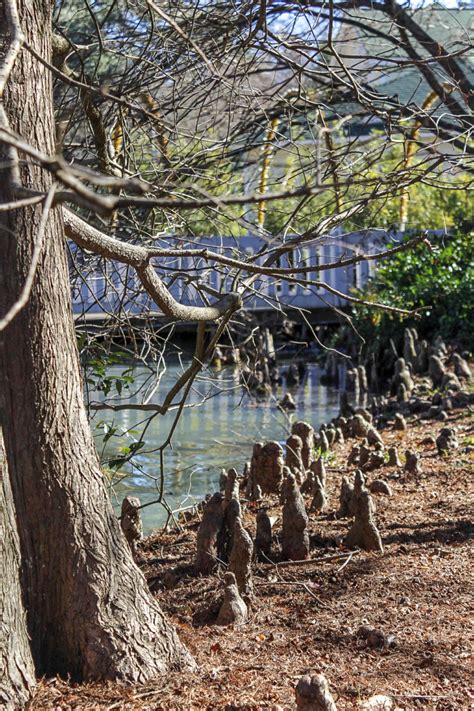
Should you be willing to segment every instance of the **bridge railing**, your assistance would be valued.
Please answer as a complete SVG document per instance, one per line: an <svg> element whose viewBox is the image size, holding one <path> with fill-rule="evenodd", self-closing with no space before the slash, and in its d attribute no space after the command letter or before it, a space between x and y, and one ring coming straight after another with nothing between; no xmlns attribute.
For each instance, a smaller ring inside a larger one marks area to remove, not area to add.
<svg viewBox="0 0 474 711"><path fill-rule="evenodd" d="M71 245L71 277L73 310L76 317L97 318L126 314L130 316L160 315L160 311L140 285L133 269L120 263L85 256ZM317 280L343 295L348 294L354 289L364 286L374 269L374 261L319 271L324 264L336 263L358 252L375 255L389 243L402 239L403 233L389 233L382 230L365 230L348 233L338 230L312 243L298 247L282 256L276 266L283 268L293 267L296 277L301 267L314 267L314 270L304 275L305 280ZM244 305L250 311L268 310L279 304L289 308L304 308L312 311L332 307L343 307L346 302L343 296L332 293L321 286L297 284L262 274L243 295ZM223 293L232 289L232 274L224 274L220 268L206 262L201 257L171 257L163 260L155 260L157 270L176 299L185 304L203 304L202 296L195 280L199 278L199 284ZM265 244L261 236L250 234L242 237L204 237L199 239L199 245L228 256L252 259ZM156 247L170 246L163 240L156 240ZM182 240L183 248L197 246ZM257 257L255 263L262 263L263 257Z"/></svg>

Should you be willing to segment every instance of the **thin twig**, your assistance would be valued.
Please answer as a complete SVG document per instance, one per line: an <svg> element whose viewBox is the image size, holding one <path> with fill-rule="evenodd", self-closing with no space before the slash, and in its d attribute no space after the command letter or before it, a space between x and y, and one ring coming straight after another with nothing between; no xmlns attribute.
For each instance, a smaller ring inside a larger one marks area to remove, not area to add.
<svg viewBox="0 0 474 711"><path fill-rule="evenodd" d="M305 560L291 561L278 561L280 562L272 561L267 557L268 563L260 563L259 566L267 568L273 567L278 568L298 566L318 565L324 563L342 559L347 557L347 553L341 553L319 558L310 558ZM357 554L360 551L354 551L350 553L350 557Z"/></svg>

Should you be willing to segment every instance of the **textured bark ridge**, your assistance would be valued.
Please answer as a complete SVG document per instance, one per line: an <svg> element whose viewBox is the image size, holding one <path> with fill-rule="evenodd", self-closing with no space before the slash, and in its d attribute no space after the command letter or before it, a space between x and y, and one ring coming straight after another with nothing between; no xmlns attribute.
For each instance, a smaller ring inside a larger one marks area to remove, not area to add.
<svg viewBox="0 0 474 711"><path fill-rule="evenodd" d="M350 503L352 499L354 488L353 484L349 480L347 476L343 476L341 482L341 486L339 499L340 507L339 505L338 517L343 518L350 516Z"/></svg>
<svg viewBox="0 0 474 711"><path fill-rule="evenodd" d="M13 709L22 708L35 684L34 669L27 632L26 618L21 595L19 543L3 446L1 430L0 431L0 708Z"/></svg>
<svg viewBox="0 0 474 711"><path fill-rule="evenodd" d="M370 483L369 488L370 492L375 494L379 494L388 496L392 496L392 492L390 487L387 482L381 479L376 479Z"/></svg>
<svg viewBox="0 0 474 711"><path fill-rule="evenodd" d="M299 421L294 423L291 430L291 434L300 437L302 442L302 456L303 466L305 471L309 468L313 458L314 436L314 429L310 424L303 421Z"/></svg>
<svg viewBox="0 0 474 711"><path fill-rule="evenodd" d="M316 477L318 476L324 489L326 486L326 468L322 457L317 458L319 459L313 461L310 468L306 474L306 478L302 486L300 487L301 493L305 494L307 493L314 494L314 489Z"/></svg>
<svg viewBox="0 0 474 711"><path fill-rule="evenodd" d="M406 460L405 463L404 470L413 475L418 476L421 474L421 469L420 458L418 454L410 450L406 450L405 455Z"/></svg>
<svg viewBox="0 0 474 711"><path fill-rule="evenodd" d="M121 514L121 527L126 539L129 544L132 554L135 555L138 542L142 539L143 533L143 526L140 513L140 509L141 503L139 497L132 497L128 496L122 501Z"/></svg>
<svg viewBox="0 0 474 711"><path fill-rule="evenodd" d="M324 430L325 434L328 444L330 450L333 446L336 440L336 430L335 428L331 426L332 427L328 427Z"/></svg>
<svg viewBox="0 0 474 711"><path fill-rule="evenodd" d="M225 469L222 469L219 478L219 491L224 493L225 489L228 475Z"/></svg>
<svg viewBox="0 0 474 711"><path fill-rule="evenodd" d="M377 449L371 453L369 459L365 467L365 471L372 471L379 468L383 467L385 463L384 451L381 449Z"/></svg>
<svg viewBox="0 0 474 711"><path fill-rule="evenodd" d="M383 440L380 434L377 430L372 424L368 429L367 434L367 438L369 445L374 445L378 444L383 445Z"/></svg>
<svg viewBox="0 0 474 711"><path fill-rule="evenodd" d="M263 493L278 493L282 482L284 461L282 448L276 441L271 441L263 445L260 443L255 443L253 451L251 465L251 475L255 487L258 485Z"/></svg>
<svg viewBox="0 0 474 711"><path fill-rule="evenodd" d="M326 488L327 475L324 460L320 457L312 463L310 469L315 477L319 478L323 487Z"/></svg>
<svg viewBox="0 0 474 711"><path fill-rule="evenodd" d="M429 374L432 380L434 387L440 386L444 377L446 373L446 369L440 357L436 355L431 355L429 358Z"/></svg>
<svg viewBox="0 0 474 711"><path fill-rule="evenodd" d="M70 290L61 211L55 207L50 213L29 302L0 336L0 394L4 417L4 437L19 534L22 563L22 581L32 653L39 675L70 674L72 679L117 678L140 682L176 666L192 665L192 660L148 590L145 579L136 566L111 505L84 409L81 374L70 301ZM48 155L55 155L55 130L52 99L52 74L25 50L18 57L9 81L6 102L11 129ZM42 213L41 205L0 213L0 319L18 298L28 273ZM51 57L51 3L18 1L21 26L28 42L42 57ZM28 161L21 162L21 178L24 185L46 193L52 188L50 175ZM0 154L0 202L10 202L13 198L8 189Z"/></svg>
<svg viewBox="0 0 474 711"><path fill-rule="evenodd" d="M406 421L404 417L401 413L397 413L395 414L394 423L394 430L400 431L404 431L407 429L407 425Z"/></svg>
<svg viewBox="0 0 474 711"><path fill-rule="evenodd" d="M337 711L337 707L329 690L329 685L326 677L322 674L314 674L312 675L306 674L299 679L296 689L296 697L297 711Z"/></svg>
<svg viewBox="0 0 474 711"><path fill-rule="evenodd" d="M348 457L347 462L347 466L349 467L355 465L360 465L361 447L360 445L354 445L351 450Z"/></svg>
<svg viewBox="0 0 474 711"><path fill-rule="evenodd" d="M364 365L359 365L357 368L358 374L359 386L361 393L367 393L369 388L368 383L367 371Z"/></svg>
<svg viewBox="0 0 474 711"><path fill-rule="evenodd" d="M456 437L456 434L454 430L450 428L443 428L436 439L436 444L438 452L440 456L447 453L451 450L455 449L459 447L459 443Z"/></svg>
<svg viewBox="0 0 474 711"><path fill-rule="evenodd" d="M286 442L286 455L285 464L292 472L300 485L303 481L305 469L302 458L303 444L301 438L297 435L291 435Z"/></svg>
<svg viewBox="0 0 474 711"><path fill-rule="evenodd" d="M249 462L245 465L246 473L245 494L248 500L253 501L257 501L261 500L262 496L262 492L261 488L257 483L255 478L256 476L255 465L252 469L252 462ZM254 452L260 452L262 447L261 443L257 443L254 447ZM257 459L257 454L256 456L255 462Z"/></svg>
<svg viewBox="0 0 474 711"><path fill-rule="evenodd" d="M244 600L248 600L252 595L253 591L251 571L251 564L253 553L253 543L251 537L243 527L241 519L239 517L235 522L233 547L231 553L229 563L229 571L235 575L238 589Z"/></svg>
<svg viewBox="0 0 474 711"><path fill-rule="evenodd" d="M366 437L370 426L370 424L361 414L357 414L353 416L351 421L351 425L353 436L358 437Z"/></svg>
<svg viewBox="0 0 474 711"><path fill-rule="evenodd" d="M404 339L403 356L406 363L412 365L416 362L417 354L416 344L418 339L418 335L415 329L406 328L404 332Z"/></svg>
<svg viewBox="0 0 474 711"><path fill-rule="evenodd" d="M223 504L224 498L222 493L216 492L207 503L205 506L202 520L197 535L197 551L194 565L196 572L206 575L212 572L217 563L218 547L218 539L224 524L224 511Z"/></svg>
<svg viewBox="0 0 474 711"><path fill-rule="evenodd" d="M218 614L216 623L219 625L242 624L247 620L248 614L248 610L246 604L240 595L235 576L232 572L227 572L224 579L225 587L224 598Z"/></svg>
<svg viewBox="0 0 474 711"><path fill-rule="evenodd" d="M415 362L414 367L416 373L421 374L426 372L428 368L428 352L429 350L428 343L425 339L418 342L417 349L417 357Z"/></svg>
<svg viewBox="0 0 474 711"><path fill-rule="evenodd" d="M320 453L326 453L330 447L328 439L326 435L326 431L322 429L319 433L315 433L313 439L315 447L320 450Z"/></svg>
<svg viewBox="0 0 474 711"><path fill-rule="evenodd" d="M296 483L295 477L289 473L282 487L283 507L282 536L282 550L283 558L289 560L303 560L309 558L309 536L307 528L308 524L308 517L306 512L303 498Z"/></svg>
<svg viewBox="0 0 474 711"><path fill-rule="evenodd" d="M236 520L241 518L241 508L240 501L236 498L232 498L225 507L224 525L218 546L219 557L226 561L229 559L233 546L235 527Z"/></svg>
<svg viewBox="0 0 474 711"><path fill-rule="evenodd" d="M366 466L368 463L370 458L371 452L370 448L366 445L361 443L360 447L359 460L359 465L361 468Z"/></svg>
<svg viewBox="0 0 474 711"><path fill-rule="evenodd" d="M354 521L345 541L346 545L350 548L358 547L368 551L374 551L383 552L383 548L381 538L375 523L374 516L375 508L369 493L364 485L364 478L361 472L357 471L355 476L354 489L353 495L351 500L350 509L354 516Z"/></svg>
<svg viewBox="0 0 474 711"><path fill-rule="evenodd" d="M222 527L218 535L217 544L218 557L224 561L228 561L233 545L233 540L235 523L236 519L241 517L240 492L240 480L237 472L235 468L228 469L225 487L223 504L224 518Z"/></svg>
<svg viewBox="0 0 474 711"><path fill-rule="evenodd" d="M394 373L391 384L393 393L397 392L399 387L403 385L408 395L410 395L414 387L414 383L409 369L404 358L398 358L395 364Z"/></svg>
<svg viewBox="0 0 474 711"><path fill-rule="evenodd" d="M224 497L227 505L233 498L239 500L240 496L240 485L237 472L235 468L232 468L228 470L225 482L224 491Z"/></svg>
<svg viewBox="0 0 474 711"><path fill-rule="evenodd" d="M310 507L310 511L318 514L326 508L327 504L327 499L324 487L319 475L316 474L314 479L313 486L312 499Z"/></svg>
<svg viewBox="0 0 474 711"><path fill-rule="evenodd" d="M356 398L357 400L360 392L359 375L357 368L352 369L347 370L346 375L346 390L350 392L356 392Z"/></svg>
<svg viewBox="0 0 474 711"><path fill-rule="evenodd" d="M453 353L452 358L455 373L458 378L463 379L469 380L472 376L471 371L467 362L464 358L457 353Z"/></svg>
<svg viewBox="0 0 474 711"><path fill-rule="evenodd" d="M459 379L455 373L450 372L446 372L441 383L441 387L443 390L455 392L461 390L461 383Z"/></svg>
<svg viewBox="0 0 474 711"><path fill-rule="evenodd" d="M344 438L349 437L350 435L350 429L347 418L341 415L339 415L336 421L337 426L340 430Z"/></svg>
<svg viewBox="0 0 474 711"><path fill-rule="evenodd" d="M388 465L391 466L401 467L401 463L398 454L397 448L394 446L390 447L389 446L388 453L389 456Z"/></svg>
<svg viewBox="0 0 474 711"><path fill-rule="evenodd" d="M271 552L272 540L272 523L267 511L268 510L262 509L257 513L256 520L255 550L257 557L265 558L265 556L269 557Z"/></svg>

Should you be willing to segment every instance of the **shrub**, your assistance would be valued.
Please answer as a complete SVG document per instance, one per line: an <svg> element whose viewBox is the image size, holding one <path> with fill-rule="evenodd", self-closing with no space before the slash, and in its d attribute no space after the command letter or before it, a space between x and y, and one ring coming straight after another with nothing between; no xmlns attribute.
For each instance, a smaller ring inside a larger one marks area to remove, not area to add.
<svg viewBox="0 0 474 711"><path fill-rule="evenodd" d="M472 313L474 302L474 281L473 234L458 231L453 234L430 238L431 250L423 242L412 250L399 253L380 265L364 291L360 293L364 299L406 309L424 308L420 318L404 317L358 305L355 310L359 330L370 346L367 350L374 351L386 346L391 337L399 347L404 328L408 326L416 326L421 337L430 337L439 333L447 340L456 342L472 351L474 347L474 330L472 322Z"/></svg>

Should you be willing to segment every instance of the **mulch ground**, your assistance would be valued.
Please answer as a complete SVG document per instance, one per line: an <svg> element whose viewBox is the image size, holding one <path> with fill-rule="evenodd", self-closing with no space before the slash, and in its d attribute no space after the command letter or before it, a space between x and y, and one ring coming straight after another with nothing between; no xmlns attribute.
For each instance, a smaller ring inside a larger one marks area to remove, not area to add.
<svg viewBox="0 0 474 711"><path fill-rule="evenodd" d="M386 446L397 445L401 455L407 447L421 454L422 474L418 479L387 466L371 474L368 479L383 478L391 485L392 497L375 495L376 518L384 546L384 554L358 552L352 555L341 544L350 522L336 518L341 474L353 472L344 465L354 440L336 446L330 457L328 475L329 509L325 514L310 517L311 561L302 565L254 565L255 602L247 625L222 629L214 624L222 594L222 572L209 577L196 577L192 568L198 519L190 520L180 531L158 532L142 544L140 564L151 588L198 663L198 673L172 673L145 686L126 687L117 683L74 685L58 679L42 680L29 709L173 709L278 710L295 708L294 686L303 672L317 670L327 675L338 710L355 709L376 693L390 696L395 709L474 709L474 682L471 653L473 600L470 543L472 539L474 415L468 411L454 411L447 423L410 421L407 432L395 432L389 427L381 432ZM456 426L460 448L440 458L434 445L423 443L427 435L435 436L443 426ZM372 646L359 633L360 627L369 624L384 634L386 643ZM268 500L271 515L280 516L274 527L278 536L282 512L276 501ZM251 533L255 531L255 511L246 510L244 524Z"/></svg>

